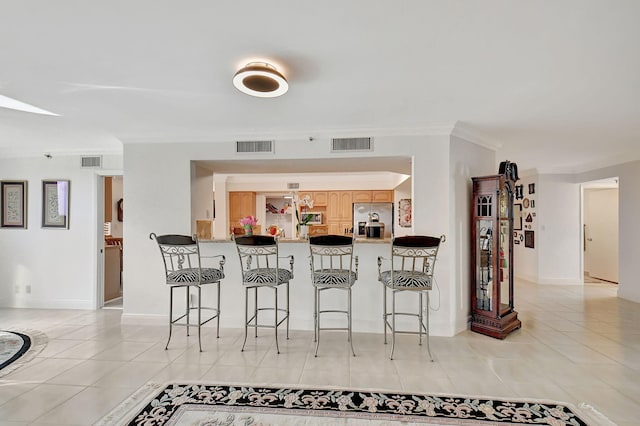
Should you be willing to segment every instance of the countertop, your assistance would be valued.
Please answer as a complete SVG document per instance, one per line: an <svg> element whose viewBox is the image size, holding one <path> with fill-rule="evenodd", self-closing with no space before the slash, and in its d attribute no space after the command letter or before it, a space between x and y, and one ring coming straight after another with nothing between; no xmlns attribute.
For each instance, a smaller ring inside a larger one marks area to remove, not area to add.
<svg viewBox="0 0 640 426"><path fill-rule="evenodd" d="M355 241L356 244L386 244L391 243L392 239L390 238L384 238L380 239L376 238L356 238ZM289 239L285 238L283 239L278 239L278 243L291 243L295 244L304 243L308 243L308 239ZM234 241L230 239L214 239L212 240L199 240L200 243L229 243Z"/></svg>

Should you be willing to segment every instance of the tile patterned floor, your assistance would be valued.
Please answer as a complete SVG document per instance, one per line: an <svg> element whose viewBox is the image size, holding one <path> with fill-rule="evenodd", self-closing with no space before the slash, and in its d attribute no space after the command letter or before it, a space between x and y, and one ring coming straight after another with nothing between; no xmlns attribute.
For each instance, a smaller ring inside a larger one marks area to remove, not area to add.
<svg viewBox="0 0 640 426"><path fill-rule="evenodd" d="M267 331L256 340L250 338L245 353L240 352L242 332L236 329L221 329L221 338L215 340L212 327L204 331L204 352L199 353L195 337L187 338L180 333L174 337L169 350L164 351L167 327L121 325L119 310L80 311L68 310L0 309L0 322L3 328L31 328L41 330L49 336L49 345L33 361L0 379L0 425L91 425L147 381L178 380L253 382L345 386L397 390L554 399L574 403L585 402L594 406L613 421L624 426L637 425L640 418L640 305L616 298L617 286L605 283L576 286L542 286L518 281L516 289L517 307L524 327L503 341L468 332L450 338L434 337L431 341L435 363L427 362L425 348L417 346L414 336L400 336L394 362L387 358L388 349L379 334L354 333L357 358L350 357L344 333L324 333L318 359L313 357L313 332L292 331L290 340L281 343L281 355L275 355L272 336Z"/></svg>

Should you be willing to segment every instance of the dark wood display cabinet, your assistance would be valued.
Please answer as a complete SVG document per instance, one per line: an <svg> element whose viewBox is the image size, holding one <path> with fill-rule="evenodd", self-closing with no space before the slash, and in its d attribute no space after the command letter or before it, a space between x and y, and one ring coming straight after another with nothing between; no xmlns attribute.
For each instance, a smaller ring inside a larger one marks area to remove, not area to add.
<svg viewBox="0 0 640 426"><path fill-rule="evenodd" d="M471 297L471 330L483 334L496 338L503 339L511 332L522 326L514 307L513 246L513 198L515 183L518 179L516 163L501 162L498 175L471 178L473 182L472 216Z"/></svg>

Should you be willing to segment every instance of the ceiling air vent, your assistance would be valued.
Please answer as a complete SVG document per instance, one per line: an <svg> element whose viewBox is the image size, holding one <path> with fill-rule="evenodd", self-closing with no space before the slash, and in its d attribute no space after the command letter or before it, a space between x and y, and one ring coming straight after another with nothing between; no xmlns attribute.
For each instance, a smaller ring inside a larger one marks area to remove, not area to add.
<svg viewBox="0 0 640 426"><path fill-rule="evenodd" d="M299 183L287 183L287 189L291 190L295 190L299 189Z"/></svg>
<svg viewBox="0 0 640 426"><path fill-rule="evenodd" d="M81 159L81 168L101 168L102 166L102 157L100 156L82 156Z"/></svg>
<svg viewBox="0 0 640 426"><path fill-rule="evenodd" d="M372 137L359 137L357 138L333 138L332 141L331 152L340 152L363 151L372 151Z"/></svg>
<svg viewBox="0 0 640 426"><path fill-rule="evenodd" d="M274 145L273 141L267 140L265 141L236 141L236 153L274 153Z"/></svg>

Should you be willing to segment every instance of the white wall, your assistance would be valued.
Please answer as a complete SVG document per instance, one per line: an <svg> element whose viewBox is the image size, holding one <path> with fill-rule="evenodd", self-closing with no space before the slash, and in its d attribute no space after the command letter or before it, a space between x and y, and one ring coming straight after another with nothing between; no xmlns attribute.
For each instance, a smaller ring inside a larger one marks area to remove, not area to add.
<svg viewBox="0 0 640 426"><path fill-rule="evenodd" d="M213 216L213 200L214 196L213 191L213 172L193 162L191 166L191 192L192 196L191 201L192 234L196 234L197 229L196 220L212 220Z"/></svg>
<svg viewBox="0 0 640 426"><path fill-rule="evenodd" d="M479 146L468 142L452 135L450 150L450 186L449 190L452 195L448 209L451 214L452 218L447 235L447 241L443 247L448 246L453 248L451 267L451 283L450 288L453 293L449 300L452 317L452 335L467 329L469 316L470 292L471 279L470 275L471 229L472 184L471 177L497 174L496 156L494 151Z"/></svg>
<svg viewBox="0 0 640 426"><path fill-rule="evenodd" d="M191 226L191 202L189 190L191 173L190 160L249 160L273 158L284 159L349 157L348 154L335 155L328 152L328 147L321 144L311 146L298 140L278 141L277 155L261 156L236 155L234 143L190 144L129 144L124 147L126 180L125 195L127 202L127 223L125 230L127 249L124 254L124 319L131 320L135 317L150 319L161 318L163 322L167 314L168 292L164 283L161 264L155 243L149 240L149 233L189 233ZM451 191L450 185L449 136L391 136L376 138L376 152L358 154L354 161L366 161L366 157L393 156L413 156L414 231L419 234L438 235L449 232L451 213L448 208ZM434 335L452 335L456 314L451 312L451 307L464 302L450 299L459 297L459 293L450 289L451 253L456 253L456 240L445 244L440 252L438 269L436 273L441 293L441 308L431 316ZM225 300L227 316L223 316L222 325L238 327L240 322L230 314L242 312L243 300ZM363 330L368 326L354 317L354 329ZM380 292L379 283L362 283L372 291ZM228 261L228 268L239 268L235 258ZM292 318L292 326L305 323L302 318ZM304 274L299 285L304 286L309 274ZM238 283L226 283L231 287Z"/></svg>
<svg viewBox="0 0 640 426"><path fill-rule="evenodd" d="M573 285L582 284L583 280L582 260L582 230L581 226L580 185L575 183L575 175L551 174L540 174L536 187L536 203L537 217L536 248L538 255L538 283L543 284L564 284Z"/></svg>
<svg viewBox="0 0 640 426"><path fill-rule="evenodd" d="M7 307L51 308L71 308L92 309L96 307L98 232L98 185L100 181L94 169L80 169L80 156L54 156L51 160L43 157L0 159L0 179L28 180L28 229L0 229L0 306ZM70 197L69 230L41 228L42 189L42 179L70 179ZM121 169L121 156L103 156L104 168ZM25 292L30 285L30 293Z"/></svg>
<svg viewBox="0 0 640 426"><path fill-rule="evenodd" d="M640 207L640 161L636 161L582 173L576 176L576 182L580 183L614 177L619 177L619 275L618 296L636 302L640 302L640 282L638 278L640 274L640 251L638 242L640 241L640 225L638 221L638 214Z"/></svg>

